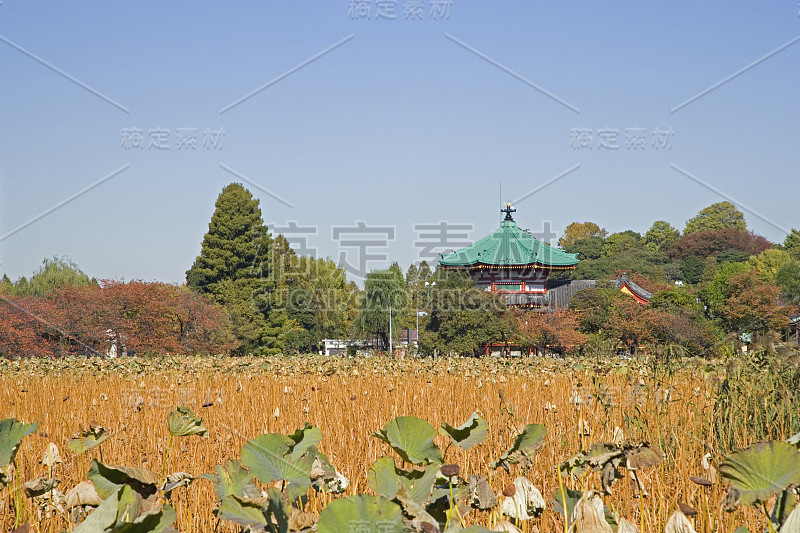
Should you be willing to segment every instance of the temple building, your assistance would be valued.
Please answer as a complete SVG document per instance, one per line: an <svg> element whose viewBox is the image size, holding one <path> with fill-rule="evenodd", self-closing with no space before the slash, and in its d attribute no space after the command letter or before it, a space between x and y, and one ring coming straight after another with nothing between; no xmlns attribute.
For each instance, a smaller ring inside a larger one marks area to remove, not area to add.
<svg viewBox="0 0 800 533"><path fill-rule="evenodd" d="M512 216L516 211L509 202L501 211L505 216L497 230L470 246L442 255L439 262L443 270L465 270L481 289L501 294L508 306L532 308L543 311L567 308L570 300L578 291L598 286L596 280L552 280L548 278L553 271L574 270L579 261L576 254L568 253L538 240L528 231L518 227ZM650 292L633 282L625 273L613 281L615 287L642 304L647 305L652 296Z"/></svg>
<svg viewBox="0 0 800 533"><path fill-rule="evenodd" d="M518 227L511 214L517 211L509 203L500 211L506 215L497 230L470 246L442 255L439 263L443 270L465 270L481 289L502 294L508 305L519 307L545 308L565 307L573 292L594 285L594 281L587 280L583 283L566 281L548 282L548 277L553 271L574 270L579 261L576 254L568 253L540 241L529 232Z"/></svg>

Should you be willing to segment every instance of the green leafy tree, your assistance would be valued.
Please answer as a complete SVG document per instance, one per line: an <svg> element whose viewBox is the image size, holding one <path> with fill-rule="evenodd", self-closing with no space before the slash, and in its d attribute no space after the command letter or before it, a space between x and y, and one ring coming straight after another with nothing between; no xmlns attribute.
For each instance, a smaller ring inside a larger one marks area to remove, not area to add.
<svg viewBox="0 0 800 533"><path fill-rule="evenodd" d="M712 283L701 292L707 303L709 313L725 332L749 332L763 334L770 330L777 329L784 325L787 319L785 313L786 309L779 304L780 288L773 284L766 282L747 263L730 263L720 267Z"/></svg>
<svg viewBox="0 0 800 533"><path fill-rule="evenodd" d="M800 230L792 229L790 233L786 237L783 243L786 250L796 259L800 260Z"/></svg>
<svg viewBox="0 0 800 533"><path fill-rule="evenodd" d="M582 261L588 259L600 259L602 252L604 243L604 239L598 236L586 237L588 238L579 239L565 246L564 245L564 250L570 253L578 253L578 259Z"/></svg>
<svg viewBox="0 0 800 533"><path fill-rule="evenodd" d="M407 270L405 279L409 300L409 306L408 313L405 314L402 326L408 328L416 328L416 314L418 310L425 310L427 302L428 287L424 284L433 281L433 274L427 262L423 260L417 265L412 263Z"/></svg>
<svg viewBox="0 0 800 533"><path fill-rule="evenodd" d="M388 346L389 341L390 307L391 307L391 326L393 334L397 332L403 315L407 310L407 292L404 277L397 263L393 263L389 269L372 271L366 275L364 290L360 299L359 310L354 322L354 329L360 335L368 337L374 335L379 338L383 346Z"/></svg>
<svg viewBox="0 0 800 533"><path fill-rule="evenodd" d="M430 314L421 325L420 348L423 353L478 355L480 347L488 343L511 341L519 337L514 320L506 320L507 306L500 295L479 290L472 279L462 271L449 271L437 270L434 276L435 285L431 292Z"/></svg>
<svg viewBox="0 0 800 533"><path fill-rule="evenodd" d="M573 222L566 226L563 235L559 238L558 242L561 247L565 248L576 241L593 237L598 237L603 240L609 233L595 223L587 221L588 222Z"/></svg>
<svg viewBox="0 0 800 533"><path fill-rule="evenodd" d="M795 312L800 311L799 303L800 305L800 261L793 260L781 266L776 274L774 282L781 288L783 298L786 303L795 307Z"/></svg>
<svg viewBox="0 0 800 533"><path fill-rule="evenodd" d="M706 284L711 282L716 274L719 265L725 263L717 260L719 259L714 256L709 256L704 259L703 265L703 269L700 284ZM736 262L742 262L742 260Z"/></svg>
<svg viewBox="0 0 800 533"><path fill-rule="evenodd" d="M643 246L641 235L631 230L615 233L606 238L601 251L601 256L606 257L611 257L618 256L624 252L636 251Z"/></svg>
<svg viewBox="0 0 800 533"><path fill-rule="evenodd" d="M578 253L580 261L570 277L574 279L610 279L614 277L621 271L635 272L663 279L664 273L661 266L669 262L669 258L662 252L654 251L644 245L642 238L638 233L629 230L612 234L605 239L596 236L578 240L564 248L571 253Z"/></svg>
<svg viewBox="0 0 800 533"><path fill-rule="evenodd" d="M5 275L0 286L0 293L21 296L47 296L60 287L73 287L98 286L97 281L86 274L72 261L65 257L54 257L50 259L45 259L29 280L23 277L14 284Z"/></svg>
<svg viewBox="0 0 800 533"><path fill-rule="evenodd" d="M656 221L644 235L644 244L653 251L660 252L666 252L669 248L680 236L679 231L666 221Z"/></svg>
<svg viewBox="0 0 800 533"><path fill-rule="evenodd" d="M576 312L582 331L586 333L599 333L605 328L609 319L612 306L618 300L631 298L609 284L603 284L595 288L590 288L579 291L570 299L569 309Z"/></svg>
<svg viewBox="0 0 800 533"><path fill-rule="evenodd" d="M323 338L346 338L354 316L353 309L358 289L347 281L345 271L329 258L316 258L305 256L295 257L291 268L286 273L283 291L285 304L289 316L299 327L288 335L287 347L294 351L308 352L315 351Z"/></svg>
<svg viewBox="0 0 800 533"><path fill-rule="evenodd" d="M14 284L6 274L4 274L0 280L0 294L10 295L14 294L15 288Z"/></svg>
<svg viewBox="0 0 800 533"><path fill-rule="evenodd" d="M550 279L602 279L608 277L613 269L611 262L608 258L601 258L604 243L604 239L598 236L593 236L577 240L564 246L564 250L570 253L577 253L580 261L574 271L556 271L550 275Z"/></svg>
<svg viewBox="0 0 800 533"><path fill-rule="evenodd" d="M682 280L687 283L696 284L702 280L706 265L704 259L695 255L691 255L682 262L681 267Z"/></svg>
<svg viewBox="0 0 800 533"><path fill-rule="evenodd" d="M719 266L711 283L704 287L698 294L710 310L722 305L730 292L729 279L733 276L739 273L746 272L751 270L750 266L744 262L738 263L728 263Z"/></svg>
<svg viewBox="0 0 800 533"><path fill-rule="evenodd" d="M765 282L774 282L778 272L785 264L796 261L789 252L775 248L771 248L757 255L752 256L748 259L748 263L759 275Z"/></svg>
<svg viewBox="0 0 800 533"><path fill-rule="evenodd" d="M280 267L286 250L280 250L282 244L288 249L285 239L276 246L263 221L258 200L240 184L232 183L224 187L216 202L215 209L203 240L200 254L186 274L188 286L210 297L228 309L234 331L241 343L241 351L259 353L278 353L283 347L282 335L287 324L286 310L275 296L280 279Z"/></svg>
<svg viewBox="0 0 800 533"><path fill-rule="evenodd" d="M704 230L717 230L727 228L734 228L742 231L746 231L746 224L743 213L736 208L731 202L723 201L711 205L703 209L694 217L688 220L684 231L684 235Z"/></svg>

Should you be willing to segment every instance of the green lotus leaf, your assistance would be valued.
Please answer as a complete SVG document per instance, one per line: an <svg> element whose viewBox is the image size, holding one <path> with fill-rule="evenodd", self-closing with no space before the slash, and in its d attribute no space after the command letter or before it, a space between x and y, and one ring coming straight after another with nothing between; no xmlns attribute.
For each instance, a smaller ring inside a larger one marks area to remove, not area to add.
<svg viewBox="0 0 800 533"><path fill-rule="evenodd" d="M111 533L174 533L176 530L173 526L177 516L175 510L168 503L158 508L152 510L141 515L132 522L122 524L114 528Z"/></svg>
<svg viewBox="0 0 800 533"><path fill-rule="evenodd" d="M518 464L527 465L530 458L543 444L543 440L546 434L546 429L544 425L540 424L528 424L519 435L517 435L511 448L504 453L497 461L490 463L490 468L495 469L501 466L507 471L509 471L509 465Z"/></svg>
<svg viewBox="0 0 800 533"><path fill-rule="evenodd" d="M564 486L564 499L566 502L566 506L567 516L571 518L573 514L574 508L577 503L583 496L583 492L578 490L573 490ZM564 507L565 503L562 499L562 494L560 489L556 489L554 493L552 504L555 512L563 517L564 514Z"/></svg>
<svg viewBox="0 0 800 533"><path fill-rule="evenodd" d="M737 494L735 499L741 505L749 505L767 501L771 496L800 483L800 450L785 441L758 442L747 448L737 450L725 456L720 463L719 474L728 481Z"/></svg>
<svg viewBox="0 0 800 533"><path fill-rule="evenodd" d="M428 421L412 416L402 416L394 418L388 422L384 428L373 434L373 436L387 443L407 462L415 464L423 464L434 463L439 465L443 464L442 451L432 441L437 434L436 430Z"/></svg>
<svg viewBox="0 0 800 533"><path fill-rule="evenodd" d="M268 531L278 533L288 533L289 529L289 520L293 510L292 508L282 496L281 492L276 487L271 487L267 489L267 499L266 504L262 505L262 509L268 521L271 525Z"/></svg>
<svg viewBox="0 0 800 533"><path fill-rule="evenodd" d="M131 487L126 485L112 494L79 525L74 529L74 533L96 533L100 532L117 533L170 533L175 531L173 525L176 519L176 512L170 505L165 505L141 514L141 498Z"/></svg>
<svg viewBox="0 0 800 533"><path fill-rule="evenodd" d="M88 516L84 521L73 530L73 533L90 533L103 532L113 527L117 519L120 492L115 492L107 498L92 512Z"/></svg>
<svg viewBox="0 0 800 533"><path fill-rule="evenodd" d="M438 466L431 464L424 470L406 470L396 467L393 457L384 457L373 463L368 473L368 485L373 492L388 499L394 499L400 489L405 489L407 496L419 504L427 502L439 470Z"/></svg>
<svg viewBox="0 0 800 533"><path fill-rule="evenodd" d="M800 505L796 505L783 524L780 530L779 529L780 533L795 533L800 531Z"/></svg>
<svg viewBox="0 0 800 533"><path fill-rule="evenodd" d="M37 431L39 426L38 421L31 424L25 424L13 418L7 418L0 421L0 467L5 466L12 462L15 457L22 439L26 436Z"/></svg>
<svg viewBox="0 0 800 533"><path fill-rule="evenodd" d="M261 492L256 486L252 477L241 465L239 461L234 459L228 461L223 465L216 465L215 470L218 474L204 474L198 477L211 481L218 500L222 502L227 496L235 495L241 498L255 498L260 496Z"/></svg>
<svg viewBox="0 0 800 533"><path fill-rule="evenodd" d="M488 422L479 416L475 411L466 422L460 426L454 427L446 423L442 423L440 431L450 437L452 443L458 446L464 450L468 449L475 445L485 441L488 429Z"/></svg>
<svg viewBox="0 0 800 533"><path fill-rule="evenodd" d="M66 448L72 452L77 454L81 454L101 444L105 441L107 437L106 430L98 425L89 430L81 432L79 435L67 441Z"/></svg>
<svg viewBox="0 0 800 533"><path fill-rule="evenodd" d="M136 519L142 511L142 499L129 485L124 485L115 493L118 497L116 524L130 522Z"/></svg>
<svg viewBox="0 0 800 533"><path fill-rule="evenodd" d="M384 457L379 459L370 467L367 477L367 482L370 489L375 493L388 499L393 499L400 487L399 476L395 473L396 468L394 458L390 457Z"/></svg>
<svg viewBox="0 0 800 533"><path fill-rule="evenodd" d="M259 503L241 498L235 495L228 495L220 504L218 515L220 519L230 521L247 528L265 528L267 524L267 520Z"/></svg>
<svg viewBox="0 0 800 533"><path fill-rule="evenodd" d="M379 531L383 533L402 533L404 529L401 508L397 504L379 496L363 495L358 495L333 501L323 510L319 517L318 528L318 533L341 533L349 531Z"/></svg>
<svg viewBox="0 0 800 533"><path fill-rule="evenodd" d="M323 436L320 429L309 424L305 423L304 427L299 429L292 434L288 436L294 443L291 449L291 455L293 459L297 459L300 457L307 451L318 444L322 440Z"/></svg>
<svg viewBox="0 0 800 533"><path fill-rule="evenodd" d="M269 487L266 498L251 499L241 498L235 495L228 496L220 503L219 512L219 517L236 523L252 531L267 531L275 533L287 533L289 529L289 519L292 509L281 496L281 492L274 487Z"/></svg>
<svg viewBox="0 0 800 533"><path fill-rule="evenodd" d="M241 463L249 469L253 476L266 484L281 480L286 480L290 484L285 488L290 500L303 495L311 485L310 472L314 459L313 454L305 454L299 458L292 458L291 451L296 442L284 434L271 433L262 435L250 440L243 446L241 454Z"/></svg>
<svg viewBox="0 0 800 533"><path fill-rule="evenodd" d="M202 425L202 417L196 417L190 409L182 407L178 407L168 415L167 420L169 431L172 436L181 436L200 435L206 439L209 431Z"/></svg>
<svg viewBox="0 0 800 533"><path fill-rule="evenodd" d="M779 493L775 500L770 516L770 520L774 528L778 530L781 524L785 522L787 518L796 506L797 502L797 498L794 491L790 490L786 490ZM797 530L800 533L800 529Z"/></svg>
<svg viewBox="0 0 800 533"><path fill-rule="evenodd" d="M132 467L106 465L94 459L87 476L92 482L101 498L106 499L116 492L123 486L129 486L146 499L157 492L158 476L150 470Z"/></svg>

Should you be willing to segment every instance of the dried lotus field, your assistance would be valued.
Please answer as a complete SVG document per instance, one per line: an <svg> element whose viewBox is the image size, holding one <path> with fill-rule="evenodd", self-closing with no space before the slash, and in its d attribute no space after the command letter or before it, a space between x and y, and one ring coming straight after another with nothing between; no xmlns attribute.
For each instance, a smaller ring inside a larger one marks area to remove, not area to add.
<svg viewBox="0 0 800 533"><path fill-rule="evenodd" d="M610 514L627 520L646 531L662 531L680 502L697 532L733 531L740 526L763 532L766 523L762 509L745 505L729 513L723 509L729 485L715 470L723 453L712 429L719 381L725 377L706 362L688 361L675 371L656 375L645 363L615 360L486 359L286 358L171 358L80 359L0 361L0 416L40 425L22 440L0 501L0 530L9 531L28 522L31 531L72 531L76 527L63 499L50 515L46 499L25 497L20 490L21 483L45 476L59 479L56 489L65 495L87 476L93 462L146 469L158 476L184 471L195 478L241 456L247 441L266 433L291 434L308 423L322 431L317 448L350 483L341 495L307 489L306 524L290 523L295 530L313 530L317 516L333 501L358 494L375 494L375 484L370 482L369 468L382 457L394 457L399 468L422 469L402 460L389 444L372 435L397 416L417 416L438 429L445 422L457 427L474 416L489 422L485 440L463 450L441 431L432 440L444 454L442 463L458 465L456 477L484 476L500 503L512 493L516 476L524 474L540 492L546 504L532 518L516 522L522 531L565 532L563 507L553 501L561 491L557 466L599 442L619 447L648 443L664 460L638 470L636 477L648 496L640 498L636 483L624 467L606 495L600 473L589 468L562 476L564 492L597 490ZM175 511L174 527L180 532L239 531L242 525L215 515L219 502L211 480L198 479L173 491L168 501ZM180 405L201 419L207 435L170 436L166 417ZM542 424L546 432L534 448L492 469L490 464L501 458L528 424ZM460 517L447 523L454 530L477 523L490 529L504 523L500 505L484 512L463 505ZM105 428L106 440L83 454L68 451L67 441L91 427ZM728 433L738 448L753 444L747 426L732 421ZM54 443L62 462L46 460L49 443ZM157 503L165 498L159 489Z"/></svg>

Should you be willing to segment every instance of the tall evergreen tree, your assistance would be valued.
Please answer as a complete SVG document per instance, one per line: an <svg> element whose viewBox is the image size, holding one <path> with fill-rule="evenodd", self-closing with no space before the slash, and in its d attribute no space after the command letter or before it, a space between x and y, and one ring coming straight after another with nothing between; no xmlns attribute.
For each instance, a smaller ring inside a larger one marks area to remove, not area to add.
<svg viewBox="0 0 800 533"><path fill-rule="evenodd" d="M241 342L240 352L277 353L282 349L282 335L286 320L285 310L274 297L279 282L278 275L283 258L274 258L276 252L281 252L264 224L258 200L240 184L232 183L224 187L216 202L208 231L203 239L201 252L186 274L188 286L209 296L228 310L235 333Z"/></svg>

